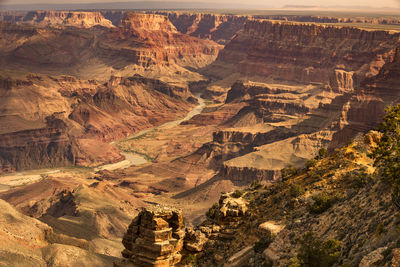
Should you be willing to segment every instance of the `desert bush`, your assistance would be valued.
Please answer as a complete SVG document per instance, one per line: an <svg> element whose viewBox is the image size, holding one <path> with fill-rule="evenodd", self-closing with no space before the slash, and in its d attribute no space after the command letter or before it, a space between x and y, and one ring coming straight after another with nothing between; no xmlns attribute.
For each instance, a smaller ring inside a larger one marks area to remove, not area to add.
<svg viewBox="0 0 400 267"><path fill-rule="evenodd" d="M215 204L207 211L206 216L211 219L215 219L217 212L219 207L218 204Z"/></svg>
<svg viewBox="0 0 400 267"><path fill-rule="evenodd" d="M313 159L308 160L305 164L305 168L308 172L311 168L315 167L315 166L317 162L317 160L313 158Z"/></svg>
<svg viewBox="0 0 400 267"><path fill-rule="evenodd" d="M271 244L273 240L271 236L269 235L263 235L259 240L259 241L254 244L254 252L257 253L261 253Z"/></svg>
<svg viewBox="0 0 400 267"><path fill-rule="evenodd" d="M239 198L243 195L243 191L239 190L237 190L232 193L232 197L237 198Z"/></svg>
<svg viewBox="0 0 400 267"><path fill-rule="evenodd" d="M298 175L299 169L296 168L290 165L288 167L281 169L281 177L283 181L284 181L290 178L291 177L295 176L297 173Z"/></svg>
<svg viewBox="0 0 400 267"><path fill-rule="evenodd" d="M349 182L351 187L357 189L363 188L364 187L369 184L371 184L373 180L372 179L371 175L370 175L366 172L366 168L359 168L361 169L356 169L350 172L346 173L346 174L344 177L345 180Z"/></svg>
<svg viewBox="0 0 400 267"><path fill-rule="evenodd" d="M336 201L336 197L332 197L327 194L328 193L322 192L312 197L313 201L314 201L312 205L310 205L309 209L311 213L318 214L322 213L329 209Z"/></svg>
<svg viewBox="0 0 400 267"><path fill-rule="evenodd" d="M297 184L292 184L290 188L290 196L295 197L297 197L303 195L305 190L304 189L301 185Z"/></svg>
<svg viewBox="0 0 400 267"><path fill-rule="evenodd" d="M326 267L333 266L338 260L340 253L341 246L339 241L334 239L330 239L325 241L322 241L315 236L312 232L308 232L299 240L300 246L297 257L298 261L298 266L305 267Z"/></svg>
<svg viewBox="0 0 400 267"><path fill-rule="evenodd" d="M374 159L374 166L376 166L379 174L385 182L391 184L392 188L392 196L395 204L400 208L400 137L400 105L386 108L386 114L379 128L379 130L383 133L377 146L372 152L371 155Z"/></svg>
<svg viewBox="0 0 400 267"><path fill-rule="evenodd" d="M326 148L322 148L320 149L319 150L317 156L314 158L317 160L322 159L328 156L328 152Z"/></svg>

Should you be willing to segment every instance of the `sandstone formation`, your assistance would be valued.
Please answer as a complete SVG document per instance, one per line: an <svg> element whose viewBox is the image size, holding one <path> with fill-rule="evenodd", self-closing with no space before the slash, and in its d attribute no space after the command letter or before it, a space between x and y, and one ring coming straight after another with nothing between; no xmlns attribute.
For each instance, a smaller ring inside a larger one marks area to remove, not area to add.
<svg viewBox="0 0 400 267"><path fill-rule="evenodd" d="M125 248L122 254L127 260L118 264L117 266L124 266L127 264L132 263L138 266L173 266L181 261L181 251L183 247L183 240L185 233L182 229L183 225L183 219L181 211L177 210L158 207L142 210L137 217L133 220L124 236L123 241Z"/></svg>

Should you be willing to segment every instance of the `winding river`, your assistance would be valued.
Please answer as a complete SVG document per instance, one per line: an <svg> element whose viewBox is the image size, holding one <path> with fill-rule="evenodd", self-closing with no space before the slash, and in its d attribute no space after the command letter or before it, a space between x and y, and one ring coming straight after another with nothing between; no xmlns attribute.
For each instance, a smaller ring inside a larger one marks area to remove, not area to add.
<svg viewBox="0 0 400 267"><path fill-rule="evenodd" d="M203 110L205 106L205 101L200 96L200 94L195 95L195 96L199 104L194 108L183 118L165 123L159 126L150 128L139 132L125 138L115 141L111 142L110 144L117 146L118 142L128 140L139 137L155 130L169 129L177 126L183 122L189 120L196 115L200 114ZM118 169L122 169L127 168L131 166L135 166L144 164L148 162L146 158L141 155L134 152L120 152L125 156L125 160L116 163L103 165L95 168L96 171L101 170L108 170L110 171Z"/></svg>

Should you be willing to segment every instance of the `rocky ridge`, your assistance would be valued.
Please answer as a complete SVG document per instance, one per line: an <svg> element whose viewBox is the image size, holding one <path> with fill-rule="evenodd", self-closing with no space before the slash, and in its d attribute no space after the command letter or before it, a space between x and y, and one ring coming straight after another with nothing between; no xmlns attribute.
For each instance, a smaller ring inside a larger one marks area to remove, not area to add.
<svg viewBox="0 0 400 267"><path fill-rule="evenodd" d="M379 140L380 136L378 132L371 132L364 136L360 135L350 144L337 150L327 157L323 156L307 166L292 173L283 180L273 185L265 186L256 183L242 191L237 191L231 194L245 199L247 211L230 224L222 224L217 215L221 207L221 201L209 210L207 220L199 226L199 230L205 227L221 227L220 232L230 232L229 238L224 235L210 235L203 251L197 255L197 266L219 265L228 262L237 262L239 266L288 266L301 266L298 257L302 253L301 246L307 246L303 238L308 233L312 233L313 239L337 243L341 251L335 257L335 264L354 266L395 266L398 259L398 242L396 209L389 195L390 187L378 177L371 175L374 171L373 162L367 155Z"/></svg>

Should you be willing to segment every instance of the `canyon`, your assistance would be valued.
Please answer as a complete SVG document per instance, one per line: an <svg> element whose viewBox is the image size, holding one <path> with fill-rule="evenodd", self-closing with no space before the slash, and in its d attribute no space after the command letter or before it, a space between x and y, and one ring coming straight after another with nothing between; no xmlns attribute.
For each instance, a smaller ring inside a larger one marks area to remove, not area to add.
<svg viewBox="0 0 400 267"><path fill-rule="evenodd" d="M34 235L39 237L8 248L0 247L0 254L24 264L28 262L27 257L34 257L37 266L59 266L68 261L68 253L78 255L71 266L90 266L91 260L99 266L145 264L167 266L176 264L193 253L201 253L204 244L195 243L207 232L186 231L187 246L183 249L183 217L187 227L204 223L206 211L219 199L221 194L259 183L272 188L281 181L283 168L300 168L323 148L333 153L360 134L365 134L379 124L386 106L399 103L400 29L398 16L383 17L368 15L343 16L254 14L228 14L164 11L133 12L112 10L95 11L58 11L0 12L0 199L4 215L32 226L23 236ZM218 222L226 231L245 215L246 211L228 210L234 218L226 218L226 207L220 207L225 213ZM0 229L8 243L14 244L20 224L14 230ZM219 205L245 207L244 203L225 196L231 202ZM168 205L173 212L153 209L160 205ZM141 220L157 223L149 228ZM224 231L213 236L230 236ZM207 266L211 261L204 258L200 260ZM256 241L253 234L248 242Z"/></svg>

